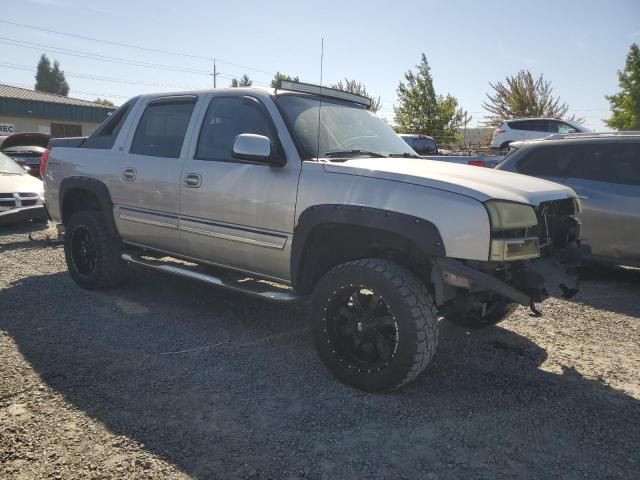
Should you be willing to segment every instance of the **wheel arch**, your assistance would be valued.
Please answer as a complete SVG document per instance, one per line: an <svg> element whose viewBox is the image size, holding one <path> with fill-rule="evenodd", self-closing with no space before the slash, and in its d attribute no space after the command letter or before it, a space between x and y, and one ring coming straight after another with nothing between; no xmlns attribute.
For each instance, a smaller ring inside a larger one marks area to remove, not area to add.
<svg viewBox="0 0 640 480"><path fill-rule="evenodd" d="M59 193L59 204L62 223L66 226L69 220L74 213L84 210L101 210L107 228L110 234L114 236L118 235L113 215L113 206L107 186L99 180L89 177L74 176L66 178L61 182Z"/></svg>
<svg viewBox="0 0 640 480"><path fill-rule="evenodd" d="M427 273L428 259L434 256L446 256L445 246L439 231L435 225L427 220L410 215L376 208L353 205L323 204L310 207L301 213L294 230L291 259L291 284L298 293L306 294L310 293L321 276L335 266L350 261L373 256L380 256L394 260L416 273L424 267L423 276Z"/></svg>

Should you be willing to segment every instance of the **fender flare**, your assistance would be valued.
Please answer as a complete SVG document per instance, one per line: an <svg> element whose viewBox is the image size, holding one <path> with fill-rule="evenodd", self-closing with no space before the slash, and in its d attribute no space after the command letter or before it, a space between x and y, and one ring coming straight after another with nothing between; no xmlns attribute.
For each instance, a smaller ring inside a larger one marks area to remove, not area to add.
<svg viewBox="0 0 640 480"><path fill-rule="evenodd" d="M107 186L102 182L94 178L79 176L66 177L61 183L59 190L59 205L62 222L65 226L69 219L65 217L64 208L64 204L66 193L71 190L84 190L93 194L97 200L103 213L107 228L110 234L114 236L118 236L118 234L113 216L113 204Z"/></svg>
<svg viewBox="0 0 640 480"><path fill-rule="evenodd" d="M408 239L421 248L426 256L446 257L446 250L441 236L436 226L430 221L411 215L376 208L354 205L322 204L307 208L299 215L293 236L291 258L291 280L294 287L299 284L305 257L305 249L309 238L316 227L327 224L338 225L350 225L364 227L396 233Z"/></svg>

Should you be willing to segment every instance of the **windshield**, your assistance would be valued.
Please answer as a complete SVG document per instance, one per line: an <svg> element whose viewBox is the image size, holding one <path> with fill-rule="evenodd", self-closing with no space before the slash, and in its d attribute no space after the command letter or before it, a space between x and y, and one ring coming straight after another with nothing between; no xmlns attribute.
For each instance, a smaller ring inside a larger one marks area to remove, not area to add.
<svg viewBox="0 0 640 480"><path fill-rule="evenodd" d="M333 157L366 156L415 155L414 151L383 121L367 110L353 105L322 99L322 108L318 97L291 95L279 95L276 100L287 122L298 145L304 151L300 152L303 160L319 157ZM318 133L318 123L321 129Z"/></svg>
<svg viewBox="0 0 640 480"><path fill-rule="evenodd" d="M13 160L9 157L2 153L0 153L0 174L15 174L20 175L27 174L25 170Z"/></svg>

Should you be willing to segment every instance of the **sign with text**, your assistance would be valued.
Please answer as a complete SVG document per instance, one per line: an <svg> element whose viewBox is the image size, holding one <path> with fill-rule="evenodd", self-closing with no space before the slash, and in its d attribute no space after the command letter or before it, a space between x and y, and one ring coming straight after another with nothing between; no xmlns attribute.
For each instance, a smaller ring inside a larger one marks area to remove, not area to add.
<svg viewBox="0 0 640 480"><path fill-rule="evenodd" d="M4 123L0 123L0 135L13 135L15 132L15 125L13 124Z"/></svg>

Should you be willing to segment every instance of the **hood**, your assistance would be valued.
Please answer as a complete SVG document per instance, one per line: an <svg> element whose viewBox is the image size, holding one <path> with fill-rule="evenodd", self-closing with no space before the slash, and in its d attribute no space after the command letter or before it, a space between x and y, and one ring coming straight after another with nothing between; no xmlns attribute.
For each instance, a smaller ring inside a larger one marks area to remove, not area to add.
<svg viewBox="0 0 640 480"><path fill-rule="evenodd" d="M1 148L3 151L13 147L34 146L46 148L51 136L46 134L38 133L32 132L34 133L21 133L12 135L6 138L2 143Z"/></svg>
<svg viewBox="0 0 640 480"><path fill-rule="evenodd" d="M43 181L26 173L23 175L8 175L0 174L0 193L30 192L42 194L43 190Z"/></svg>
<svg viewBox="0 0 640 480"><path fill-rule="evenodd" d="M325 171L338 173L371 177L414 184L447 191L467 196L482 202L492 199L498 199L528 204L536 206L545 201L576 197L575 192L569 188L559 184L529 176L487 168L421 159L381 158L363 159L348 160L342 163L324 163Z"/></svg>

